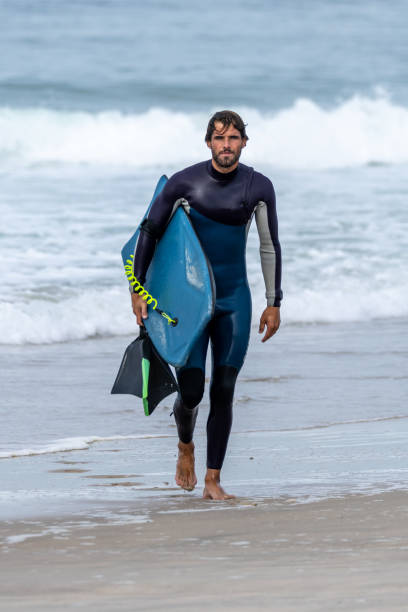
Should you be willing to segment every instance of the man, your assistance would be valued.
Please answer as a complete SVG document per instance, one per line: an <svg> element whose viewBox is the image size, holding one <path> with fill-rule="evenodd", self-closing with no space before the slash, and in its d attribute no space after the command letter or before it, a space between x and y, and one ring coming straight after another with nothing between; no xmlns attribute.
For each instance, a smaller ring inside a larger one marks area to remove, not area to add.
<svg viewBox="0 0 408 612"><path fill-rule="evenodd" d="M206 353L210 340L212 351L212 369L210 387L210 411L207 423L207 467L203 497L207 499L227 499L235 496L226 493L220 484L220 475L232 423L232 404L236 380L245 358L249 339L251 319L251 298L246 275L245 251L247 235L254 211L260 240L261 263L266 289L267 306L260 319L259 334L268 328L261 342L268 340L278 329L280 324L281 278L281 254L279 242L274 189L269 179L238 161L248 139L244 123L239 115L231 111L219 111L209 121L205 140L212 153L212 159L189 167L173 175L155 201L140 232L135 252L134 276L143 284L156 244L178 203L183 200L188 202L190 218L213 269L216 288L216 300L214 316L194 346L186 364L175 370L180 390L173 408L179 439L179 451L175 480L183 489L192 490L197 482L194 467L194 452L193 433L199 404L204 392ZM147 305L141 296L132 293L132 306L139 325L143 325L143 319L147 317Z"/></svg>

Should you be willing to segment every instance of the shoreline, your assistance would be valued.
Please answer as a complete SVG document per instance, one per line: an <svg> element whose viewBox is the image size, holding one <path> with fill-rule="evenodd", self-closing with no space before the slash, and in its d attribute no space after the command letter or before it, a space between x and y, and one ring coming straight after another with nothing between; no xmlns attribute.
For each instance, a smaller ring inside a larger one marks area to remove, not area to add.
<svg viewBox="0 0 408 612"><path fill-rule="evenodd" d="M234 419L222 479L227 491L240 496L254 498L324 498L358 493L371 494L408 488L407 450L408 418L405 407L407 379L403 365L406 350L403 326L393 321L384 321L380 324L320 326L299 329L285 326L266 348L253 333L246 361L238 378L234 399ZM31 449L39 455L6 457L0 461L0 518L22 518L91 512L97 507L132 503L136 499L144 500L178 496L178 491L173 490L177 450L176 427L171 413L175 396L165 399L150 418L144 416L138 397L109 395L126 342L122 337L37 347L15 347L10 351L0 350L3 367L3 393L5 398L1 455ZM205 471L206 429L209 401L207 385L199 411L195 433L197 478L201 484Z"/></svg>
<svg viewBox="0 0 408 612"><path fill-rule="evenodd" d="M88 513L71 517L5 521L0 526L3 587L0 599L0 610L58 610L84 607L88 610L133 610L214 609L301 611L330 610L404 610L408 596L406 566L408 559L408 537L406 531L408 512L408 491L394 491L375 495L359 494L299 504L292 499L238 499L225 502L212 502L180 494L165 501L159 500L141 514L137 501L122 505L122 513L101 518Z"/></svg>

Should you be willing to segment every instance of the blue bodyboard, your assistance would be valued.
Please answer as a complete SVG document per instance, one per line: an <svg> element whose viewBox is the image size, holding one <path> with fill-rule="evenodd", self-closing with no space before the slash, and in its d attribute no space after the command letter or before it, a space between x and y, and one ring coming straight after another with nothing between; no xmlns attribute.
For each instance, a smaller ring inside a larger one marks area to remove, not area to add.
<svg viewBox="0 0 408 612"><path fill-rule="evenodd" d="M215 303L215 285L211 266L202 248L200 241L184 208L180 205L176 210L156 246L155 252L147 272L144 287L155 301L148 305L148 318L143 320L145 327L157 351L166 362L178 368L185 364L195 342L213 315ZM140 226L123 248L121 253L124 265L133 260ZM142 220L147 216L154 201L165 185L167 178L162 176L157 185L151 202ZM156 302L158 308L177 321L176 325L172 324L155 309Z"/></svg>

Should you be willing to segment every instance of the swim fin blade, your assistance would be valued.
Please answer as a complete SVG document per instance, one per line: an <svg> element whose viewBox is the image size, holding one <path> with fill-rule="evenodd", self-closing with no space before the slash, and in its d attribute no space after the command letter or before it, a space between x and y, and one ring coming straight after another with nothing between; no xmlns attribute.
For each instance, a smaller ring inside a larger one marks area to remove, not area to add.
<svg viewBox="0 0 408 612"><path fill-rule="evenodd" d="M131 394L142 398L145 415L150 415L163 398L180 389L168 365L156 351L147 332L144 327L140 327L140 335L126 349L116 378L110 394Z"/></svg>

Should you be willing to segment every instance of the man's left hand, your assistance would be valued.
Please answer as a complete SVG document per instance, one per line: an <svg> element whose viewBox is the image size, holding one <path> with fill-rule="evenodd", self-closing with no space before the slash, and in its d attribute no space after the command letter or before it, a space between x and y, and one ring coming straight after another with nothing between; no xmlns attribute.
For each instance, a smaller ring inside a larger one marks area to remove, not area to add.
<svg viewBox="0 0 408 612"><path fill-rule="evenodd" d="M265 335L262 339L263 343L276 333L279 328L280 324L280 308L276 307L270 306L265 309L260 318L259 333L263 332L266 324L267 328Z"/></svg>

